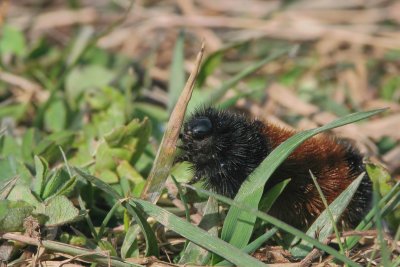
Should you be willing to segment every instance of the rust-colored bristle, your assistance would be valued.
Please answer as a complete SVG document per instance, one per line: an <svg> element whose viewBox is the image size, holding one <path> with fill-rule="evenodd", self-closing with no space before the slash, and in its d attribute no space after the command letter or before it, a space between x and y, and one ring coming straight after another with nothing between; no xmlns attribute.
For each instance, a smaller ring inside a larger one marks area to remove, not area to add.
<svg viewBox="0 0 400 267"><path fill-rule="evenodd" d="M352 147L349 143L326 134L320 134L318 136L308 139L293 152L274 173L266 186L266 191L274 185L290 177L291 181L270 210L270 214L286 222L301 228L306 226L313 222L318 215L325 209L320 196L310 176L309 171L312 171L329 204L335 199L348 187L350 183L360 175L364 170L362 158L358 151ZM366 174L357 193L342 218L349 228L356 225L362 218L369 205L371 197L371 184ZM293 135L296 132L267 123L262 135L268 140L272 150L280 144Z"/></svg>

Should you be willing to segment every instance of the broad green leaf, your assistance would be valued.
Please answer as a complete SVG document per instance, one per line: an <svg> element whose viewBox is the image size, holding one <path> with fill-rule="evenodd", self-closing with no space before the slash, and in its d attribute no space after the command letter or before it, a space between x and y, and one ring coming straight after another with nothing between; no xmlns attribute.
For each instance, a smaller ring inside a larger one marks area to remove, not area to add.
<svg viewBox="0 0 400 267"><path fill-rule="evenodd" d="M61 146L66 152L70 149L72 144L75 137L75 133L71 131L63 131L54 133L47 136L41 140L37 146L33 150L35 154L44 158L50 163L52 163L61 158L59 147Z"/></svg>
<svg viewBox="0 0 400 267"><path fill-rule="evenodd" d="M17 55L18 56L22 56L26 54L26 41L23 33L18 29L12 26L6 24L2 28L2 32L0 40L0 54L8 54L8 53Z"/></svg>
<svg viewBox="0 0 400 267"><path fill-rule="evenodd" d="M170 174L176 177L177 181L180 183L184 182L186 183L190 181L193 177L193 173L190 168L191 168L192 164L186 161L182 162L180 162L175 164L172 168Z"/></svg>
<svg viewBox="0 0 400 267"><path fill-rule="evenodd" d="M391 177L389 173L381 166L370 163L369 163L367 164L366 165L366 169L369 176L373 182L377 184L379 189L379 193L383 196L387 195L390 191L394 185L394 181Z"/></svg>
<svg viewBox="0 0 400 267"><path fill-rule="evenodd" d="M9 156L14 158L16 159L20 159L22 155L21 156L21 151L20 146L17 141L14 137L9 135L5 135L4 138L3 143L3 147L1 152L2 156L7 157Z"/></svg>
<svg viewBox="0 0 400 267"><path fill-rule="evenodd" d="M38 137L37 136L37 130L34 128L31 128L27 129L23 136L22 141L21 151L23 160L28 163L33 163L33 150L36 146Z"/></svg>
<svg viewBox="0 0 400 267"><path fill-rule="evenodd" d="M70 180L69 173L68 175L67 171L62 168L59 168L46 182L45 187L41 196L44 200L57 193L62 187L64 185Z"/></svg>
<svg viewBox="0 0 400 267"><path fill-rule="evenodd" d="M101 143L98 148L96 155L96 160L95 165L96 173L101 173L101 172L106 170L111 171L115 171L116 167L117 167L118 161L120 161L124 160L129 161L133 152L129 149L122 147L111 148L105 143Z"/></svg>
<svg viewBox="0 0 400 267"><path fill-rule="evenodd" d="M128 145L131 141L130 139L138 134L141 129L141 124L138 119L133 119L128 125L124 125L114 129L108 134L104 136L104 138L110 148L117 148Z"/></svg>
<svg viewBox="0 0 400 267"><path fill-rule="evenodd" d="M400 78L399 76L395 74L394 76L390 77L387 79L386 80L380 88L380 94L383 99L390 101L392 100L395 93L399 91L398 90L400 86Z"/></svg>
<svg viewBox="0 0 400 267"><path fill-rule="evenodd" d="M20 104L13 104L5 105L0 108L0 118L8 117L12 117L13 118L17 121L19 121L24 118L24 116L28 108L28 104L26 103L22 103Z"/></svg>
<svg viewBox="0 0 400 267"><path fill-rule="evenodd" d="M146 103L142 103L138 102L140 103L136 103L134 107L138 117L149 117L149 118L158 122L164 122L168 120L168 113L163 109L158 106Z"/></svg>
<svg viewBox="0 0 400 267"><path fill-rule="evenodd" d="M136 185L146 181L145 180L137 170L131 165L126 161L121 161L117 167L117 173L119 177L123 177L129 180L135 184Z"/></svg>
<svg viewBox="0 0 400 267"><path fill-rule="evenodd" d="M105 86L101 88L96 88L90 89L85 91L85 95L84 96L87 103L92 110L93 113L106 112L108 113L112 107L117 107L121 109L120 111L123 115L126 102L126 99L124 99L124 95L118 89L111 86ZM119 114L113 114L119 116Z"/></svg>
<svg viewBox="0 0 400 267"><path fill-rule="evenodd" d="M23 201L0 200L0 232L4 232L23 231L23 225L24 219L31 215L34 207L27 203Z"/></svg>
<svg viewBox="0 0 400 267"><path fill-rule="evenodd" d="M66 128L67 120L67 110L64 101L60 99L57 99L52 102L49 106L44 116L44 126L48 131L53 132L61 131Z"/></svg>
<svg viewBox="0 0 400 267"><path fill-rule="evenodd" d="M6 199L14 187L19 177L17 176L15 176L5 183L0 187L0 200L2 200Z"/></svg>
<svg viewBox="0 0 400 267"><path fill-rule="evenodd" d="M366 165L366 169L369 176L378 189L380 196L385 197L391 191L394 186L395 180L391 178L390 174L381 166L370 163ZM385 218L392 230L398 229L400 222L400 207L398 207L385 217Z"/></svg>
<svg viewBox="0 0 400 267"><path fill-rule="evenodd" d="M146 116L141 123L140 126L140 130L137 136L138 141L137 141L135 150L130 160L131 164L135 164L139 159L145 150L146 147L149 142L149 139L151 135L152 130L152 126L150 122Z"/></svg>
<svg viewBox="0 0 400 267"><path fill-rule="evenodd" d="M41 196L44 190L45 186L46 178L48 170L48 164L46 160L45 159L35 155L34 159L35 165L35 171L36 173L34 181L32 187L32 191L39 197Z"/></svg>
<svg viewBox="0 0 400 267"><path fill-rule="evenodd" d="M170 73L168 91L168 110L170 114L177 101L182 90L183 90L185 83L184 55L184 47L185 35L181 31L176 41L173 53Z"/></svg>
<svg viewBox="0 0 400 267"><path fill-rule="evenodd" d="M93 88L100 88L106 86L111 82L115 75L111 70L109 70L102 66L96 65L91 65L83 67L76 67L70 72L66 78L66 92L69 103L74 107L76 106L76 102L78 101L80 96L84 93L85 90Z"/></svg>
<svg viewBox="0 0 400 267"><path fill-rule="evenodd" d="M6 158L0 158L0 183L4 183L10 179L10 177L16 176L15 169L12 164L9 157Z"/></svg>
<svg viewBox="0 0 400 267"><path fill-rule="evenodd" d="M44 215L48 218L45 224L47 226L57 226L73 222L79 220L83 218L82 213L80 213L78 209L74 207L74 206L70 200L64 196L57 196L52 198L47 202L40 205L36 208L35 213Z"/></svg>
<svg viewBox="0 0 400 267"><path fill-rule="evenodd" d="M5 158L0 157L0 184L4 183L10 179L10 177L19 176L18 183L19 184L21 184L30 185L32 181L32 177L31 173L27 168L25 164L20 160L15 159L15 157L11 156L7 156L9 157L3 157Z"/></svg>
<svg viewBox="0 0 400 267"><path fill-rule="evenodd" d="M350 202L359 185L361 181L365 176L365 173L363 173L349 185L329 206L331 212L336 223L340 216L344 211ZM329 215L328 210L324 210L318 217L315 221L309 228L306 233L308 235L314 238L318 238L319 242L324 242L327 238L333 231L333 225ZM314 247L305 241L303 241L299 244L298 244L290 250L293 256L297 258L301 258L306 256Z"/></svg>
<svg viewBox="0 0 400 267"><path fill-rule="evenodd" d="M31 190L28 185L22 184L17 184L10 193L8 197L6 198L9 200L17 201L22 200L32 205L36 206L40 204L39 200L33 195Z"/></svg>
<svg viewBox="0 0 400 267"><path fill-rule="evenodd" d="M72 176L67 182L63 184L61 188L59 188L55 194L55 196L62 195L67 196L74 190L78 180L76 176Z"/></svg>
<svg viewBox="0 0 400 267"><path fill-rule="evenodd" d="M142 154L148 142L148 139L150 135L151 127L149 121L145 118L141 123L136 119L132 121L127 125L122 126L115 129L107 135L105 137L105 142L101 143L97 150L95 168L97 174L106 181L111 182L118 182L118 176L116 175L117 169L120 166L121 162L128 162L133 165L133 164Z"/></svg>
<svg viewBox="0 0 400 267"><path fill-rule="evenodd" d="M291 137L279 146L271 153L267 157L259 166L256 170L252 172L246 181L244 182L235 198L235 201L251 207L258 207L260 200L262 196L265 184L276 169L292 152L306 140L319 133L373 116L384 111L383 109L376 110L351 114L336 120L324 126L298 133ZM222 239L237 247L242 248L247 245L254 228L256 217L235 207L231 207L225 220L221 235Z"/></svg>

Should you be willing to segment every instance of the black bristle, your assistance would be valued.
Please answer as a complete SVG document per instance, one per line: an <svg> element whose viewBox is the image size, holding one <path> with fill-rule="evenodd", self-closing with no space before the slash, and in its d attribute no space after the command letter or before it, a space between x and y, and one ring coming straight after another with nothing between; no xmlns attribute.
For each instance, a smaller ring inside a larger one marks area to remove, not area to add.
<svg viewBox="0 0 400 267"><path fill-rule="evenodd" d="M261 134L262 123L257 121L249 120L245 117L235 113L209 108L203 108L196 111L184 125L184 132L182 138L183 146L189 148L183 151L183 155L189 159L193 164L194 172L196 177L205 181L205 185L216 192L230 197L234 196L245 179L260 163L266 157L268 150L268 146L265 139ZM212 124L212 133L206 138L197 140L187 133L188 129L196 125L197 121L204 117L209 118Z"/></svg>

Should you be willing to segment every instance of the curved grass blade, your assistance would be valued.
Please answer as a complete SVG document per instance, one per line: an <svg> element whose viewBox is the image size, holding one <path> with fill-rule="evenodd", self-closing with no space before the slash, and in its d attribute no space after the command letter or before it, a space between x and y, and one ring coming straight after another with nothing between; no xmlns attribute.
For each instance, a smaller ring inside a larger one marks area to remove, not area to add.
<svg viewBox="0 0 400 267"><path fill-rule="evenodd" d="M222 59L225 53L230 50L233 49L240 47L248 43L251 40L246 40L235 43L231 43L213 52L206 57L199 71L197 82L197 87L202 87L204 84L208 76L222 63Z"/></svg>
<svg viewBox="0 0 400 267"><path fill-rule="evenodd" d="M159 252L158 247L157 240L153 231L151 227L146 220L142 214L136 209L132 207L125 202L121 203L133 217L138 225L139 225L144 235L146 242L146 255L158 255ZM114 197L118 202L122 197L116 190L106 183L100 179L94 176L85 173L79 169L74 167L73 170L81 177L97 186L100 189L106 193Z"/></svg>
<svg viewBox="0 0 400 267"><path fill-rule="evenodd" d="M351 123L362 120L382 112L387 109L379 109L370 111L350 114L318 128L305 131L296 134L277 147L259 166L248 178L243 184L235 198L236 202L242 203L250 207L258 207L261 198L264 190L264 186L272 174L285 159L298 147L306 140L311 137L322 132ZM247 245L253 231L256 217L235 207L231 207L228 213L223 226L221 237L222 239L239 248L243 248Z"/></svg>
<svg viewBox="0 0 400 267"><path fill-rule="evenodd" d="M287 179L277 184L270 189L260 201L259 210L261 211L268 212L276 200L286 187L289 183L291 180L292 179Z"/></svg>
<svg viewBox="0 0 400 267"><path fill-rule="evenodd" d="M292 46L290 47L286 47L282 49L278 49L267 56L267 57L260 61L248 67L239 73L229 80L222 84L219 88L215 89L213 95L212 93L209 99L209 102L213 104L215 103L222 98L227 91L239 82L243 80L245 78L257 71L265 65L270 62L286 54L291 50Z"/></svg>
<svg viewBox="0 0 400 267"><path fill-rule="evenodd" d="M309 228L306 233L308 235L316 239L316 233L318 233L318 239L320 242L324 242L332 232L334 228L334 224L349 204L361 181L365 175L365 173L363 173L358 177L329 205L329 209L324 210L318 217L315 221ZM290 250L293 256L297 258L305 257L313 248L313 246L303 240L302 242L294 247ZM332 213L332 220L330 217L330 210ZM297 243L295 240L293 243Z"/></svg>
<svg viewBox="0 0 400 267"><path fill-rule="evenodd" d="M139 199L133 199L128 202L133 206L140 208L149 216L150 216L157 220L161 224L186 238L198 245L221 256L238 266L266 266L266 265L222 240L215 237L203 230L191 224L177 216L147 201Z"/></svg>
<svg viewBox="0 0 400 267"><path fill-rule="evenodd" d="M218 204L215 198L210 197L204 209L203 217L201 221L198 226L200 228L205 230L213 236L217 238L218 236L218 225L219 219L218 208ZM190 241L184 252L181 259L180 258L179 264L187 264L206 265L211 257L211 253L207 250L191 242Z"/></svg>
<svg viewBox="0 0 400 267"><path fill-rule="evenodd" d="M382 260L381 262L383 267L384 266L389 266L390 260L390 251L388 250L386 241L384 237L383 222L383 220L382 211L378 208L376 213L374 217L377 230L378 244L380 248L380 252ZM373 203L374 207L378 207L380 199L378 183L374 183L373 188Z"/></svg>
<svg viewBox="0 0 400 267"><path fill-rule="evenodd" d="M139 233L139 228L135 225L131 225L125 235L125 237L120 250L121 252L121 257L124 259L128 258L137 257L139 256L139 251L138 247L137 236Z"/></svg>
<svg viewBox="0 0 400 267"><path fill-rule="evenodd" d="M5 183L4 184L0 189L0 200L3 200L7 198L10 192L11 192L19 178L19 176L15 176L9 180Z"/></svg>
<svg viewBox="0 0 400 267"><path fill-rule="evenodd" d="M275 227L270 230L266 232L255 240L242 249L242 251L247 253L249 254L255 251L259 248L268 240L274 235L278 232L278 229ZM225 260L222 261L216 264L216 266L229 266L232 264L231 263Z"/></svg>
<svg viewBox="0 0 400 267"><path fill-rule="evenodd" d="M187 185L185 186L208 196L213 197L220 201L238 209L242 211L246 211L250 214L266 222L267 222L284 231L300 238L308 242L313 245L317 248L324 251L339 260L351 266L355 266L359 267L361 266L345 256L341 254L336 250L331 247L326 245L311 237L307 235L303 232L271 216L266 213L260 211L246 204L240 203L227 197L206 190Z"/></svg>
<svg viewBox="0 0 400 267"><path fill-rule="evenodd" d="M176 41L173 53L169 80L168 93L168 110L170 114L175 105L183 88L184 88L185 81L184 58L184 47L185 35L183 31L181 31Z"/></svg>
<svg viewBox="0 0 400 267"><path fill-rule="evenodd" d="M355 230L359 231L371 229L372 225L372 221L378 209L382 209L382 215L385 216L388 212L392 210L393 206L400 201L400 182L397 182L393 187L379 202L379 206L374 206L371 210L360 223ZM361 238L361 236L354 236L347 238L345 244L348 249L352 249L358 242Z"/></svg>

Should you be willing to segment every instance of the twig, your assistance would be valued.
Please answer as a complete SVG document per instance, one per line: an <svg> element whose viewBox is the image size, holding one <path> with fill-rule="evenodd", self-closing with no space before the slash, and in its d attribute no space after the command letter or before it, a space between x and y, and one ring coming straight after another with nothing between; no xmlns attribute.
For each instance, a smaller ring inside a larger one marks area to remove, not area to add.
<svg viewBox="0 0 400 267"><path fill-rule="evenodd" d="M346 237L359 235L357 236L376 236L377 234L376 230L368 230L364 231L352 230L351 231L347 231L340 234L341 237ZM328 240L330 241L336 238L336 235L332 234L333 235L328 236Z"/></svg>
<svg viewBox="0 0 400 267"><path fill-rule="evenodd" d="M312 265L311 264L317 257L322 256L322 254L320 250L316 248L315 248L300 262L300 266L304 267L308 266ZM346 237L358 235L361 236L376 236L377 234L376 230L359 231L355 230L351 230L351 231L344 232L340 234L340 237ZM335 234L331 234L324 243L325 244L329 244L333 239L337 238Z"/></svg>
<svg viewBox="0 0 400 267"><path fill-rule="evenodd" d="M36 239L25 236L19 234L11 233L0 234L0 239L12 240L31 245L39 247L40 245L46 249L58 252L62 252L71 255L75 256L82 255L86 256L79 256L87 260L103 264L118 267L124 267L141 266L139 265L125 262L120 259L116 257L108 257L100 253L94 254L93 255L93 251L86 249L54 241L44 240L39 241Z"/></svg>
<svg viewBox="0 0 400 267"><path fill-rule="evenodd" d="M40 101L38 102L43 102L47 100L49 96L49 92L45 91L41 86L34 82L22 77L8 72L0 71L0 80L17 87L21 89L27 96L26 98L25 96L25 101L30 101L31 97L34 96Z"/></svg>

